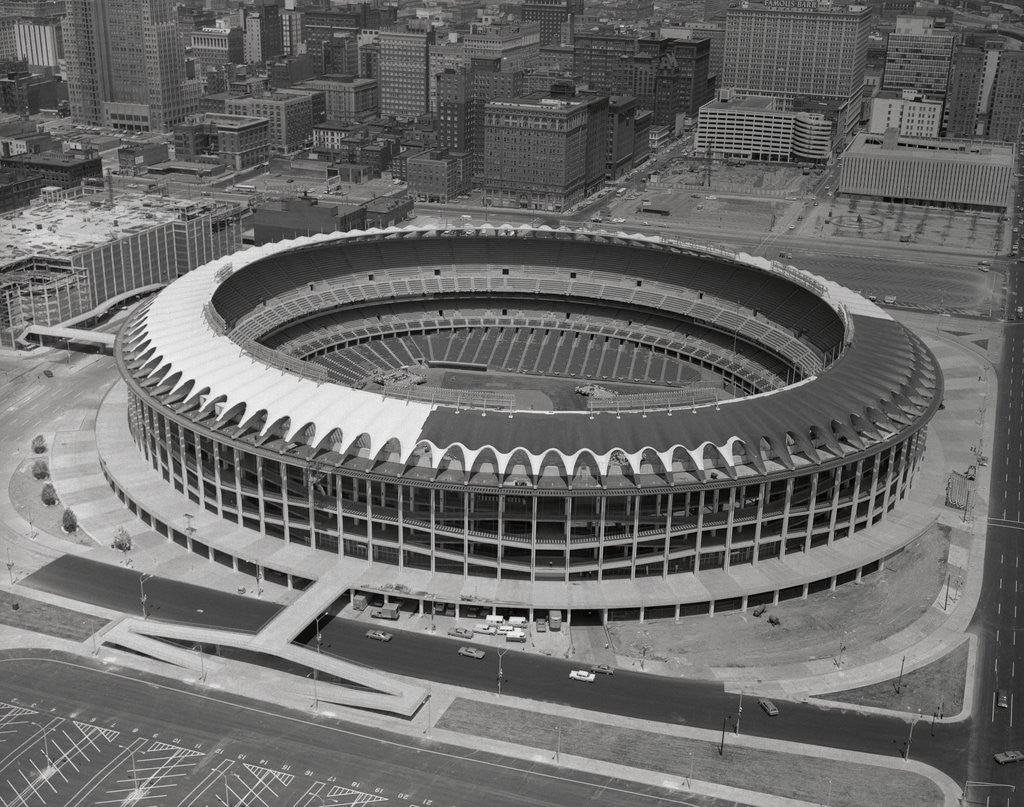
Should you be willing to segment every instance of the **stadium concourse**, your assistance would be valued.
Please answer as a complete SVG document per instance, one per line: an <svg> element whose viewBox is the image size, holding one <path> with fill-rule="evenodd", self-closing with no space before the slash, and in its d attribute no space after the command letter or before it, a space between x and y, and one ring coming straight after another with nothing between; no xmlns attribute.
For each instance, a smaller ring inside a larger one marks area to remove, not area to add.
<svg viewBox="0 0 1024 807"><path fill-rule="evenodd" d="M862 578L912 539L904 530L882 528L897 518L924 449L927 423L942 402L942 373L924 342L860 295L802 270L712 247L638 235L487 225L473 228L408 227L324 235L267 245L218 260L179 279L127 321L118 339L117 359L123 380L105 401L96 430L107 483L146 523L192 552L301 589L328 575L342 600L369 591L417 609L488 610L532 617L536 609L605 620L715 613L802 597ZM180 514L197 507L206 511L201 541Z"/></svg>

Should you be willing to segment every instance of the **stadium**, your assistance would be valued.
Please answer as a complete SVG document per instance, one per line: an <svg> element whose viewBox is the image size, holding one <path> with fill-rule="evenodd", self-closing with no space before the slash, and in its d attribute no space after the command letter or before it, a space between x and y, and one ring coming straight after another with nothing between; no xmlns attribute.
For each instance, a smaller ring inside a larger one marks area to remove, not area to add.
<svg viewBox="0 0 1024 807"><path fill-rule="evenodd" d="M205 555L304 587L318 575L274 567L260 551L268 539L303 550L305 569L349 568L348 592L388 589L423 607L479 601L532 615L533 608L593 609L606 618L713 613L799 597L861 578L902 547L873 528L897 508L914 481L930 419L941 403L942 379L936 360L922 341L877 306L838 284L764 258L658 237L525 226L446 227L435 225L321 235L255 248L212 262L177 280L128 319L118 338L117 361L127 388L128 436L147 464L185 499L259 541L206 545L161 522L163 534ZM158 519L109 468L109 484L147 521Z"/></svg>

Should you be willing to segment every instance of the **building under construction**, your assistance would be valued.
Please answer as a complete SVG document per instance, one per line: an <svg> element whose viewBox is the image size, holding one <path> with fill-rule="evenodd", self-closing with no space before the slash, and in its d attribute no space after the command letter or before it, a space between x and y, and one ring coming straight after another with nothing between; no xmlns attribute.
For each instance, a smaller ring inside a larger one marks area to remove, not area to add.
<svg viewBox="0 0 1024 807"><path fill-rule="evenodd" d="M246 208L236 203L205 200L198 202L137 195L117 197L98 189L81 188L47 193L32 206L0 218L0 345L11 348L32 342L32 328L75 324L98 316L114 304L160 288L178 276L241 247L241 217Z"/></svg>

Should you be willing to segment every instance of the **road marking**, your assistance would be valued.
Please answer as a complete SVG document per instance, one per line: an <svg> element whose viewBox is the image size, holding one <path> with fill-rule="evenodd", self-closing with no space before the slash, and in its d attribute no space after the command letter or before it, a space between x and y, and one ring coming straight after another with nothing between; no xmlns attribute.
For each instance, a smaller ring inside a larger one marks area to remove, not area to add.
<svg viewBox="0 0 1024 807"><path fill-rule="evenodd" d="M995 641L998 645L1000 634L999 629L996 629L995 640Z"/></svg>

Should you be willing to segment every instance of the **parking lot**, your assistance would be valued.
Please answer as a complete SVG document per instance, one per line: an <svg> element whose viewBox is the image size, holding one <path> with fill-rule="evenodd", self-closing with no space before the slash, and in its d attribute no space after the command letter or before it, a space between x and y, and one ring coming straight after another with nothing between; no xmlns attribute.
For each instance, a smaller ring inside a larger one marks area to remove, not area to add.
<svg viewBox="0 0 1024 807"><path fill-rule="evenodd" d="M235 743L219 745L124 725L110 716L79 714L64 716L51 713L43 703L31 707L0 701L0 804L26 806L57 805L72 807L119 805L175 805L179 807L221 807L225 805L317 807L351 807L389 801L409 805L408 795L363 783L334 770L326 776L297 762L271 758L266 748L258 750ZM418 804L430 805L429 798Z"/></svg>

